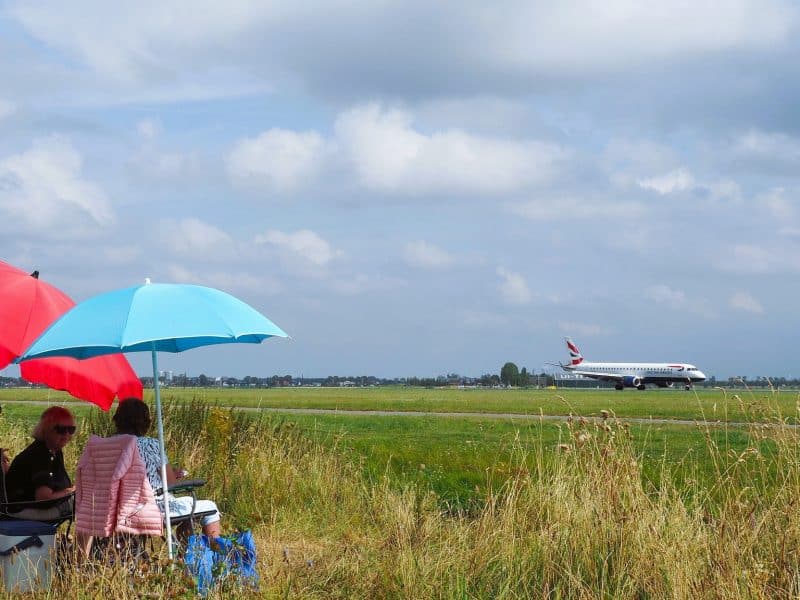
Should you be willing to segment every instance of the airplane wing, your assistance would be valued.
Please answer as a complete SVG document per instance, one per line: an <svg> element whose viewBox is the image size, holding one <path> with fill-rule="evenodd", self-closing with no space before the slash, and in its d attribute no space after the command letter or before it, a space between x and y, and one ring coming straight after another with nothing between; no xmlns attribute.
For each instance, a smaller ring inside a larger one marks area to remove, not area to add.
<svg viewBox="0 0 800 600"><path fill-rule="evenodd" d="M612 381L616 382L624 380L624 375L613 373L599 373L587 371L574 370L570 370L570 372L579 375L603 381Z"/></svg>

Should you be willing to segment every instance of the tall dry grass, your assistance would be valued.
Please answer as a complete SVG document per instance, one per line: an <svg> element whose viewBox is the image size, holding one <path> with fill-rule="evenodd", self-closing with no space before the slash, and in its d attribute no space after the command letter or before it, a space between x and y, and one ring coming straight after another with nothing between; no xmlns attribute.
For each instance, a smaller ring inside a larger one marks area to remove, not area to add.
<svg viewBox="0 0 800 600"><path fill-rule="evenodd" d="M691 477L692 463L681 465L682 477L676 477L671 465L663 461L657 485L642 475L642 461L626 424L611 417L599 422L576 419L564 424L562 443L525 450L520 443L509 461L505 480L477 513L464 514L443 505L431 491L408 486L400 488L388 475L378 480L366 481L359 466L328 447L311 441L289 423L248 417L225 410L195 404L167 409L168 446L173 461L210 480L203 493L221 505L226 530L245 526L254 530L259 548L260 592L227 589L215 592L211 597L398 598L792 598L800 596L800 527L797 508L800 497L800 441L797 430L777 423L750 426L750 447L738 453L706 436L715 475L709 485ZM46 596L92 598L192 597L185 575L162 559L130 568L100 564L70 564ZM26 444L24 427L3 420L0 430L7 445L20 449ZM108 434L110 422L105 417L89 420L67 459L74 460L89 430ZM768 399L747 399L761 416L770 412ZM720 403L744 402L741 397L720 397Z"/></svg>

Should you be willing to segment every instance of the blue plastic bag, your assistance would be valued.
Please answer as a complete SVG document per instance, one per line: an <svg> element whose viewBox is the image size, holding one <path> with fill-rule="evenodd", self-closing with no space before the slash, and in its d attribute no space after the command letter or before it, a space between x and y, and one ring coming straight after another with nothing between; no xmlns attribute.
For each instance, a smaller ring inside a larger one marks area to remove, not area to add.
<svg viewBox="0 0 800 600"><path fill-rule="evenodd" d="M258 583L258 575L256 569L256 546L251 531L248 530L216 538L210 538L203 534L189 536L184 560L190 573L196 581L198 593L204 596L216 585L231 584L257 589Z"/></svg>

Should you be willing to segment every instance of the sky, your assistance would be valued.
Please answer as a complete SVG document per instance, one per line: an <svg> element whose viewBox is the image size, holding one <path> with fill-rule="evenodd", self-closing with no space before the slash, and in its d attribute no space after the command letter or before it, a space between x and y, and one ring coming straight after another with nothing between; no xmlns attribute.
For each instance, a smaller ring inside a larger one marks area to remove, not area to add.
<svg viewBox="0 0 800 600"><path fill-rule="evenodd" d="M394 377L497 373L507 360L536 371L567 356L562 337L571 335L589 360L691 362L717 378L744 375L800 376L794 360L800 287L800 4L782 0L746 0L643 3L630 0L542 2L516 0L440 2L331 0L324 2L166 0L112 3L89 0L62 2L0 0L0 260L33 271L79 301L106 291L152 281L202 284L224 290L251 304L292 336L255 345L230 345L159 356L161 368L196 375L370 375ZM148 356L130 356L141 376L151 369Z"/></svg>

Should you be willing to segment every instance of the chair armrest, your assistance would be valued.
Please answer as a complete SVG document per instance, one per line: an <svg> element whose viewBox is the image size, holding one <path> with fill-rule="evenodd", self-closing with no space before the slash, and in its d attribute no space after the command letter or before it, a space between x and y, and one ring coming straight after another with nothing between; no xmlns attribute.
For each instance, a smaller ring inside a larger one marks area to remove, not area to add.
<svg viewBox="0 0 800 600"><path fill-rule="evenodd" d="M180 480L168 486L168 491L172 492L184 490L193 490L203 486L206 484L206 480L200 479L193 479L191 480ZM154 491L157 496L163 494L163 488L159 488Z"/></svg>
<svg viewBox="0 0 800 600"><path fill-rule="evenodd" d="M71 492L71 493L58 498L38 501L34 500L26 501L12 501L0 503L0 511L4 511L10 509L14 509L21 510L27 508L48 508L57 505L74 496L76 492Z"/></svg>

